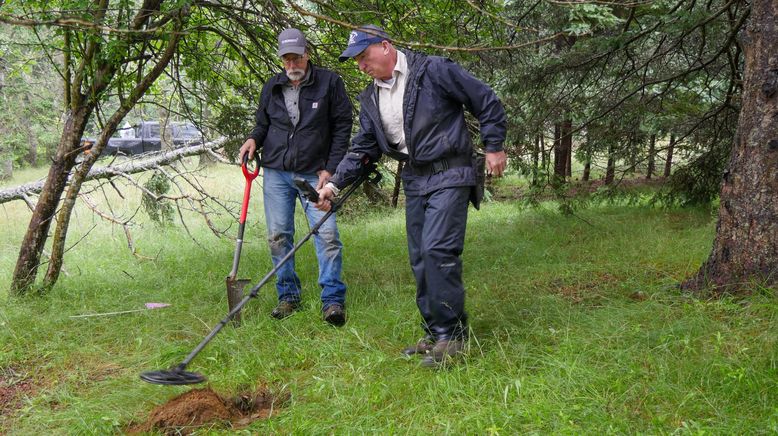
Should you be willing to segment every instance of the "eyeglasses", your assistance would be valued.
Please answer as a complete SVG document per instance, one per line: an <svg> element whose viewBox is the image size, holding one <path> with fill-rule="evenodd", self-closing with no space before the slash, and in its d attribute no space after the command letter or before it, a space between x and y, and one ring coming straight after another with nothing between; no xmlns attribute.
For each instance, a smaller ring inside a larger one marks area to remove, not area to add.
<svg viewBox="0 0 778 436"><path fill-rule="evenodd" d="M285 64L289 65L290 64L297 64L301 62L305 56L297 55L287 56L289 55L284 55L281 59L281 61Z"/></svg>

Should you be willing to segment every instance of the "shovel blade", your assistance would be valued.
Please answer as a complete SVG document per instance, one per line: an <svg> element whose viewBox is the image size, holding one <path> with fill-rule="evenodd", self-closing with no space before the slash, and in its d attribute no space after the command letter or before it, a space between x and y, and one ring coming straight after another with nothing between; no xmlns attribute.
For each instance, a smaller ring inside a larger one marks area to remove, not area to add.
<svg viewBox="0 0 778 436"><path fill-rule="evenodd" d="M226 277L226 284L228 303L228 308L231 313L233 310L244 297L244 289L251 281L248 279L236 279L232 277ZM239 327L241 320L241 315L239 311L233 318L232 322L235 327Z"/></svg>

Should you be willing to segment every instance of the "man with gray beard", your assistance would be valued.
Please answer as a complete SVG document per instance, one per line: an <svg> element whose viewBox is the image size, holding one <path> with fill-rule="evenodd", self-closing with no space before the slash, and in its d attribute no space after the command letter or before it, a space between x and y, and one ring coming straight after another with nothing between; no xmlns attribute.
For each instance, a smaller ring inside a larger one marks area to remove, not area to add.
<svg viewBox="0 0 778 436"><path fill-rule="evenodd" d="M296 177L303 178L319 190L328 182L348 148L352 124L352 106L347 96L343 80L336 73L313 65L310 61L306 38L300 30L291 28L283 31L278 38L278 53L285 69L271 78L263 87L255 117L256 125L240 149L239 158L242 162L244 155L253 156L257 149L261 154L260 164L263 169L263 196L268 238L273 264L277 265L293 248L295 203L299 200L311 226L319 221L326 213L317 209L303 197L294 183ZM342 326L346 321L345 305L346 285L341 281L342 263L342 247L334 214L320 228L314 239L315 249L318 260L323 319L331 325ZM292 315L301 305L301 282L295 271L293 257L278 270L276 286L278 295L278 303L271 313L272 318L282 319Z"/></svg>

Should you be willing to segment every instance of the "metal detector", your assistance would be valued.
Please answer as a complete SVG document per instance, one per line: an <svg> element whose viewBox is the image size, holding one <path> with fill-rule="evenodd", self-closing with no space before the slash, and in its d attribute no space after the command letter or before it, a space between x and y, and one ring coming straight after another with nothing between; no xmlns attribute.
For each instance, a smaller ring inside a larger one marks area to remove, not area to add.
<svg viewBox="0 0 778 436"><path fill-rule="evenodd" d="M298 249L314 235L328 218L337 211L356 189L360 185L365 181L376 183L380 182L381 176L375 169L365 171L333 202L331 208L292 249L287 255L283 257L275 267L256 285L251 289L249 294L240 301L189 354L181 363L167 370L148 371L140 374L141 379L149 383L165 385L182 385L202 383L207 379L200 373L185 371L188 365L222 329L225 325L229 323L248 301L257 297L259 289L271 279L282 265L292 258ZM307 188L302 191L311 202L317 197L310 198L306 192ZM316 193L314 189L308 185L311 190Z"/></svg>

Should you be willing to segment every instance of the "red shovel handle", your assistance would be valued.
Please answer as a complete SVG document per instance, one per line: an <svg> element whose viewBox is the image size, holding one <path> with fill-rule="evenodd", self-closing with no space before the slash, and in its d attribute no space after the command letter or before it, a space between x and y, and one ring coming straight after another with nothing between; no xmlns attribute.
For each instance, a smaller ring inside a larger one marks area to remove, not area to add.
<svg viewBox="0 0 778 436"><path fill-rule="evenodd" d="M241 225L245 223L247 214L252 182L258 175L260 171L259 159L256 153L254 153L253 158L256 164L254 171L249 171L248 166L249 158L248 153L243 156L241 168L246 180L246 185L244 191L244 195L239 222Z"/></svg>
<svg viewBox="0 0 778 436"><path fill-rule="evenodd" d="M248 182L253 181L258 175L260 170L259 159L256 151L252 157L256 164L255 168L252 173L248 168L248 162L250 161L248 153L244 154L242 163L241 167L244 175L247 181Z"/></svg>

